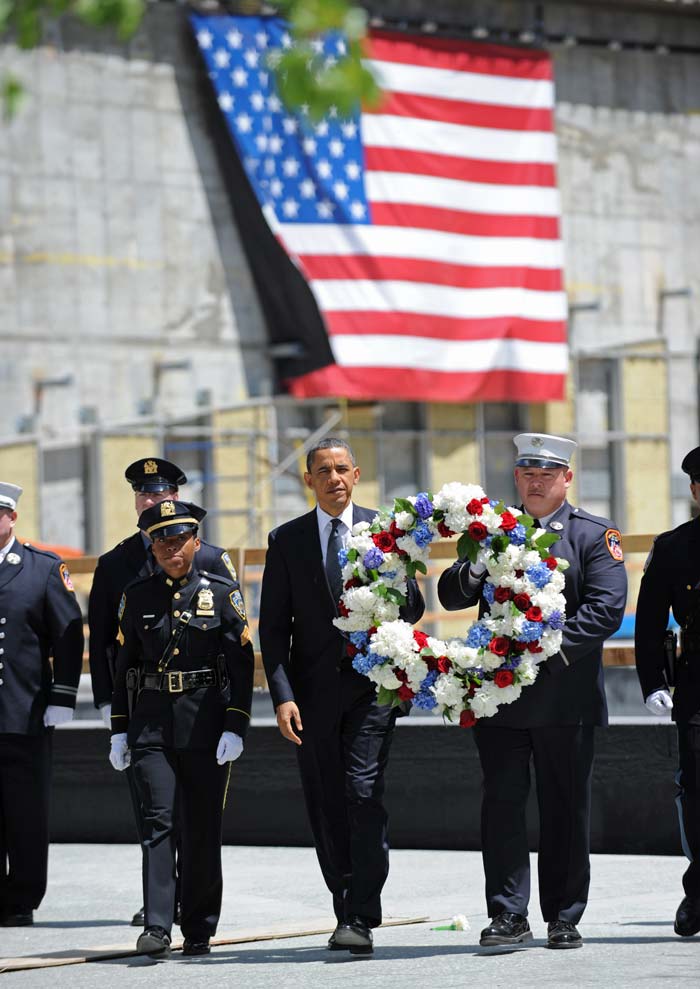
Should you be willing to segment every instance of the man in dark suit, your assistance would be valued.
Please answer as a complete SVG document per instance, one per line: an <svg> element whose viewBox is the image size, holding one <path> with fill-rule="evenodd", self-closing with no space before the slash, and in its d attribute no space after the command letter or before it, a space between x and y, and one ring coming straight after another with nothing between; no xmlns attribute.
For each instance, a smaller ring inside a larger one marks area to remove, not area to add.
<svg viewBox="0 0 700 989"><path fill-rule="evenodd" d="M175 861L176 843L181 831L181 886L183 954L207 955L211 936L216 932L222 897L221 836L225 792L229 775L226 765L240 756L250 717L254 659L242 596L234 582L197 569L198 527L206 512L192 503L166 500L144 511L138 524L153 542L153 552L160 569L128 585L119 609L118 653L112 709L111 763L121 771L131 762L138 794L144 810L143 828L145 927L136 948L147 953L168 953L176 898Z"/></svg>
<svg viewBox="0 0 700 989"><path fill-rule="evenodd" d="M387 815L382 803L384 775L398 709L377 704L374 684L352 669L346 640L332 623L343 588L338 553L356 522L373 520L376 512L352 504L352 493L361 473L346 441L329 437L308 453L305 482L318 501L314 510L271 531L262 585L259 631L264 664L280 732L296 745L304 793L316 849L324 880L332 894L337 926L328 948L368 954L373 950L371 929L381 923L381 891L388 873ZM402 616L411 623L419 620L425 607L416 583L411 580Z"/></svg>
<svg viewBox="0 0 700 989"><path fill-rule="evenodd" d="M106 726L110 727L110 706L113 689L118 625L117 613L124 589L133 579L151 574L155 567L150 541L143 532L137 531L99 558L93 579L88 608L89 640L89 661L94 701ZM166 500L179 500L179 486L187 483L186 474L175 464L157 457L147 457L134 462L126 469L125 476L133 491L137 519L147 508ZM237 576L228 554L223 549L201 541L196 563L197 568L237 581ZM140 806L134 787L131 770L127 773L138 836L142 840L142 818ZM132 926L144 925L143 907L133 915Z"/></svg>
<svg viewBox="0 0 700 989"><path fill-rule="evenodd" d="M635 622L635 653L638 676L647 708L656 715L671 714L677 725L679 753L678 794L677 801L683 851L690 861L683 878L684 896L676 913L674 929L679 936L690 937L700 932L700 545L700 516L658 536L646 562L638 597ZM690 491L695 502L700 504L700 446L687 454L682 463L682 470L690 476ZM665 657L666 649L675 660L675 643L665 643L665 635L669 619L669 608L681 628L680 655L672 667ZM675 686L672 698L669 690Z"/></svg>
<svg viewBox="0 0 700 989"><path fill-rule="evenodd" d="M83 641L82 616L67 567L55 555L18 542L14 535L17 502L23 490L15 484L0 483L0 927L29 926L46 890L49 838L49 801L53 727L72 719L82 665Z"/></svg>
<svg viewBox="0 0 700 989"><path fill-rule="evenodd" d="M529 856L525 812L530 785L530 758L534 759L540 822L538 866L542 915L548 926L548 948L577 948L583 943L576 926L586 907L590 878L589 847L590 790L595 726L608 724L602 665L602 643L619 627L624 613L627 585L620 534L611 522L570 505L565 497L574 475L568 464L576 444L568 439L541 434L521 434L514 439L518 451L514 478L524 511L535 519L537 525L561 537L552 547L553 555L570 561L565 574L566 619L560 652L542 663L535 683L523 690L520 699L475 724L475 736L483 772L482 849L486 878L487 910L493 922L481 932L481 945L505 945L521 943L532 938L527 916L530 890ZM438 596L445 609L456 610L479 602L482 613L487 609L480 595L485 576L460 559L439 578Z"/></svg>

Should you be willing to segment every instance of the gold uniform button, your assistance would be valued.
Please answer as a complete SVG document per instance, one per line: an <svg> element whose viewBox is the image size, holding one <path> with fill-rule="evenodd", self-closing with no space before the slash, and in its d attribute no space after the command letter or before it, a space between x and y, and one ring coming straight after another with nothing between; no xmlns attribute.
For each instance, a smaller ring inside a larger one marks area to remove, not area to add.
<svg viewBox="0 0 700 989"><path fill-rule="evenodd" d="M179 648L176 648L173 653L173 655L179 655L180 651Z"/></svg>
<svg viewBox="0 0 700 989"><path fill-rule="evenodd" d="M181 596L179 592L176 592L173 596L176 600L180 599Z"/></svg>
<svg viewBox="0 0 700 989"><path fill-rule="evenodd" d="M208 627L206 623L203 623L202 626L203 629L207 629L207 627Z"/></svg>
<svg viewBox="0 0 700 989"><path fill-rule="evenodd" d="M173 613L174 617L179 618L180 616L180 612L179 610L175 610Z"/></svg>

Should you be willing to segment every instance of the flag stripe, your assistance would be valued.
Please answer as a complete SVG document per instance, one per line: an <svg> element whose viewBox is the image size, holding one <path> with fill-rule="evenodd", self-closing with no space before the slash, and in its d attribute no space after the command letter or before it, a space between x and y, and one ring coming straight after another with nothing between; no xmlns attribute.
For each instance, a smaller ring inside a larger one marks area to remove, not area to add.
<svg viewBox="0 0 700 989"><path fill-rule="evenodd" d="M492 216L439 208L377 202L372 204L372 220L376 225L396 227L403 223L410 228L423 228L433 231L441 231L478 237L496 236L518 238L530 237L551 240L557 238L559 231L559 222L557 218L510 216Z"/></svg>
<svg viewBox="0 0 700 989"><path fill-rule="evenodd" d="M478 266L453 264L419 259L358 255L304 255L299 258L307 276L313 280L341 277L348 278L390 280L405 280L468 288L487 288L519 286L540 291L562 291L562 272L557 269L537 269L514 266L485 268Z"/></svg>
<svg viewBox="0 0 700 989"><path fill-rule="evenodd" d="M418 38L373 31L368 39L367 53L370 58L407 66L443 68L448 71L469 72L478 76L550 80L552 76L551 61L545 52L531 51L444 39Z"/></svg>
<svg viewBox="0 0 700 989"><path fill-rule="evenodd" d="M502 106L492 104L450 100L439 97L425 96L421 94L388 92L375 110L369 109L364 112L403 117L429 118L438 121L462 124L479 127L514 130L552 131L553 127L553 110L548 108L541 108Z"/></svg>
<svg viewBox="0 0 700 989"><path fill-rule="evenodd" d="M450 317L400 312L394 313L363 311L350 312L327 312L327 322L330 336L363 335L421 336L455 340L481 340L489 338L515 337L533 342L564 343L566 338L566 324L562 321L541 321L518 318L514 316L471 319L457 319Z"/></svg>
<svg viewBox="0 0 700 989"><path fill-rule="evenodd" d="M534 162L496 162L423 151L415 152L405 149L388 148L377 145L365 148L365 163L369 172L376 171L408 172L469 181L502 185L556 186L556 174L554 165Z"/></svg>
<svg viewBox="0 0 700 989"><path fill-rule="evenodd" d="M509 186L495 186L485 183L467 182L451 179L395 172L370 171L367 175L365 185L368 198L374 202L392 203L410 206L417 202L425 206L455 209L459 212L527 216L559 217L560 213L558 189L552 188L530 187L526 185Z"/></svg>

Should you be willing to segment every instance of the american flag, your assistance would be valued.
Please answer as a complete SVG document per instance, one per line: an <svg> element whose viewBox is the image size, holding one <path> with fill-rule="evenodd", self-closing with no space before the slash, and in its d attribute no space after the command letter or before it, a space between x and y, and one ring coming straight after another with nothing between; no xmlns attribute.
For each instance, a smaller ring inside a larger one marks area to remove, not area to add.
<svg viewBox="0 0 700 989"><path fill-rule="evenodd" d="M289 391L300 397L335 395L349 398L449 401L544 401L562 399L567 369L566 320L553 121L554 94L551 59L544 52L381 31L370 34L366 58L384 94L380 107L341 120L333 111L320 123L286 109L278 96L267 56L294 43L284 22L276 17L191 16L191 23L235 147L268 226L307 282L325 325L333 358L288 382ZM346 52L342 37L330 35L316 41L316 53L330 64Z"/></svg>

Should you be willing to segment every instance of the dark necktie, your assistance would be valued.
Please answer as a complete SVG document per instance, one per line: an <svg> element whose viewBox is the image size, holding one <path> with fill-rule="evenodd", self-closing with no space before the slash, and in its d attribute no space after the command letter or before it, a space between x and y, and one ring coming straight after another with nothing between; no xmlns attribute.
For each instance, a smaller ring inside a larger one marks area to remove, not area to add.
<svg viewBox="0 0 700 989"><path fill-rule="evenodd" d="M338 556L339 552L343 545L339 529L341 522L340 518L334 518L331 523L332 529L329 537L326 555L326 570L328 582L334 602L338 602L342 593L343 588L342 581L342 572Z"/></svg>
<svg viewBox="0 0 700 989"><path fill-rule="evenodd" d="M539 519L535 518L533 518L533 526L536 528L542 528L541 524Z"/></svg>

